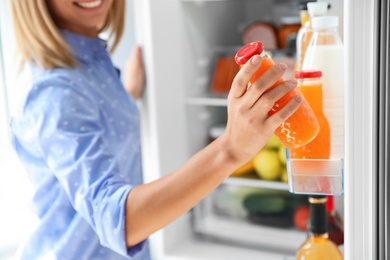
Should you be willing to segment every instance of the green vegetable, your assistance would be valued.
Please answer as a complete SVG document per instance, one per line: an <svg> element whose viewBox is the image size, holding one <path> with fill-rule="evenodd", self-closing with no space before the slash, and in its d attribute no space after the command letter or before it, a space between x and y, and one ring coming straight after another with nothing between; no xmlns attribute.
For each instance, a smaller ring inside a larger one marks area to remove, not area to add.
<svg viewBox="0 0 390 260"><path fill-rule="evenodd" d="M284 196L279 194L263 194L260 193L256 194L251 194L246 197L243 202L244 206L248 211L249 213L254 214L277 214L281 213L285 211L287 206L286 200Z"/></svg>

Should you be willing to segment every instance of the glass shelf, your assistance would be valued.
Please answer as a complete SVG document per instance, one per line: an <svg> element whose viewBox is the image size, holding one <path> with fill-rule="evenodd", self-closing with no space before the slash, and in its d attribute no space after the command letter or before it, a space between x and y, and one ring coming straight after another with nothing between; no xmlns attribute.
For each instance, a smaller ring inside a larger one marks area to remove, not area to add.
<svg viewBox="0 0 390 260"><path fill-rule="evenodd" d="M343 159L293 159L287 158L286 164L287 168L290 193L314 195L343 195L344 191L344 174Z"/></svg>
<svg viewBox="0 0 390 260"><path fill-rule="evenodd" d="M248 187L261 188L279 190L283 190L288 191L289 187L288 183L279 181L263 180L258 178L256 174L253 172L249 172L239 176L232 176L227 178L223 183L229 185L241 186Z"/></svg>
<svg viewBox="0 0 390 260"><path fill-rule="evenodd" d="M192 97L187 99L186 103L190 105L210 106L216 106L223 107L227 107L227 97L223 96L204 95L206 96L198 97Z"/></svg>

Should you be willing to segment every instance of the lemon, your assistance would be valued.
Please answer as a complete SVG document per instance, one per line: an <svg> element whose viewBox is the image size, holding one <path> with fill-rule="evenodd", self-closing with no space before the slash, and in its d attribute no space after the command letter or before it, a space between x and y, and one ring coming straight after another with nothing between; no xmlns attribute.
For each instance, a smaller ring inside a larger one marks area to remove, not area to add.
<svg viewBox="0 0 390 260"><path fill-rule="evenodd" d="M265 146L265 149L276 149L276 150L280 148L282 145L281 141L280 141L276 135L272 135L270 139L267 142Z"/></svg>
<svg viewBox="0 0 390 260"><path fill-rule="evenodd" d="M284 165L286 164L286 148L282 146L281 146L278 151L279 158L280 162Z"/></svg>
<svg viewBox="0 0 390 260"><path fill-rule="evenodd" d="M262 149L253 159L254 167L257 174L261 179L268 180L275 180L279 178L280 178L281 170L281 165L279 160L279 156L277 151L268 149Z"/></svg>

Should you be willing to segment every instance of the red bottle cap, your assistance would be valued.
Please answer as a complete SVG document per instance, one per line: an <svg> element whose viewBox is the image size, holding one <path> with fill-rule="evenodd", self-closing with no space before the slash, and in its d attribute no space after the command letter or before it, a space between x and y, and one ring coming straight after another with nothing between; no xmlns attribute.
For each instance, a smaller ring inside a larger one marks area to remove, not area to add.
<svg viewBox="0 0 390 260"><path fill-rule="evenodd" d="M264 48L262 43L258 41L254 42L249 43L243 47L237 52L235 56L235 60L238 65L243 65L253 56L257 54L261 54L263 52Z"/></svg>
<svg viewBox="0 0 390 260"><path fill-rule="evenodd" d="M295 77L296 79L311 78L318 78L322 76L322 72L319 70L308 70L304 71L296 71L295 73Z"/></svg>

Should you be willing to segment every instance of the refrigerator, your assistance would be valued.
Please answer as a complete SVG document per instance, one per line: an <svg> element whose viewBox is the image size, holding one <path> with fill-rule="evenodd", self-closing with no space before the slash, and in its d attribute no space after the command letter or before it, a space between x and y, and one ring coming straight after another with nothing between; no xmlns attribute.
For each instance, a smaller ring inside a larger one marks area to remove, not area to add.
<svg viewBox="0 0 390 260"><path fill-rule="evenodd" d="M217 56L234 52L242 43L242 32L245 25L258 19L277 22L281 16L298 16L297 10L291 7L299 1L270 0L134 0L132 6L135 34L134 43L143 47L147 83L144 99L138 104L142 115L143 155L146 182L152 181L173 171L208 143L210 127L214 124L223 124L226 119L226 98L210 95L210 83ZM329 13L340 16L340 32L344 42L345 78L345 147L343 162L343 179L344 195L336 197L336 209L343 216L345 239L343 251L345 259L389 259L388 223L388 174L389 116L388 112L389 86L389 2L381 0L335 0L330 2L332 7ZM243 221L221 219L209 209L215 195L211 193L190 211L150 238L153 257L158 259L294 259L295 252L306 237L305 232L256 225ZM266 182L227 178L222 187L233 186L264 188L272 190L288 190L288 185L278 182Z"/></svg>
<svg viewBox="0 0 390 260"><path fill-rule="evenodd" d="M125 35L113 58L115 64L121 69L133 43L142 46L146 72L146 86L144 96L138 103L142 118L142 130L144 181L150 182L175 170L209 142L211 126L225 124L227 103L225 96L210 95L210 84L218 57L235 52L242 44L242 32L247 25L258 20L281 23L281 17L299 17L297 6L298 0L127 0L127 13ZM330 14L340 16L340 32L344 45L345 75L345 146L343 162L343 195L336 197L336 209L341 216L344 224L344 244L343 251L345 259L389 259L389 232L388 228L389 212L389 167L389 79L389 21L390 7L387 0L329 0L331 7ZM195 207L165 228L152 235L150 239L153 260L214 260L259 259L276 260L293 259L296 251L306 238L306 233L292 228L284 229L243 221L241 213L233 208L226 208L237 215L230 219L216 215L213 206L219 202L225 206L226 198L220 196L221 191L235 189L264 189L272 191L289 193L288 184L282 182L255 180L228 177L223 184L198 203ZM4 65L1 75L8 88L12 88L12 71L9 65L13 59L12 51L13 41L6 34L12 30L7 25L11 19L7 2L1 2L2 33L1 43ZM4 98L7 91L2 89L0 109L7 110L6 105L12 106L12 102ZM2 140L6 140L6 132L2 132ZM5 120L1 120L5 130ZM234 201L234 196L228 197Z"/></svg>

